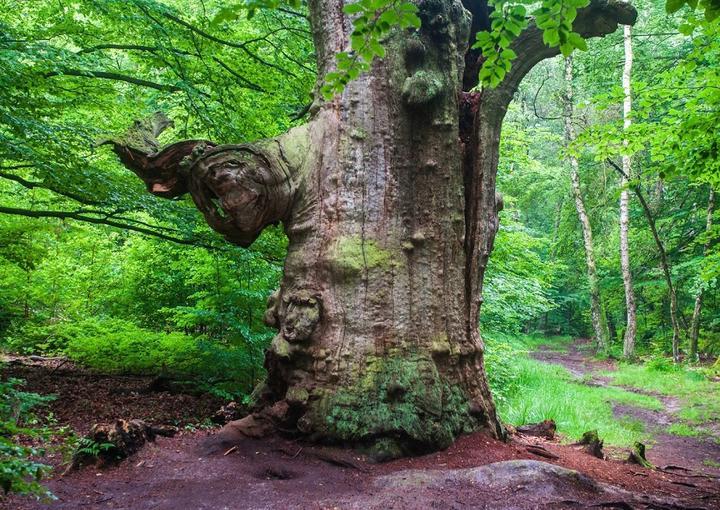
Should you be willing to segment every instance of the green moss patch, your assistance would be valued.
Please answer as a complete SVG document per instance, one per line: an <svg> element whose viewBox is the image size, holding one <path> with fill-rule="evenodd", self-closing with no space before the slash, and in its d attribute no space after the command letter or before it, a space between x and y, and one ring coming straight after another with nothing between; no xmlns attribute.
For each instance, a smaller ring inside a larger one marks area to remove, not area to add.
<svg viewBox="0 0 720 510"><path fill-rule="evenodd" d="M373 439L384 438L375 442L373 453L382 459L395 457L402 453L410 453L448 447L460 433L469 432L477 425L476 420L470 416L466 399L459 388L453 387L441 378L433 361L422 357L392 358L373 357L369 359L364 373L353 386L341 389L326 399L327 409L325 419L326 432L328 436L344 441L356 443L370 443Z"/></svg>

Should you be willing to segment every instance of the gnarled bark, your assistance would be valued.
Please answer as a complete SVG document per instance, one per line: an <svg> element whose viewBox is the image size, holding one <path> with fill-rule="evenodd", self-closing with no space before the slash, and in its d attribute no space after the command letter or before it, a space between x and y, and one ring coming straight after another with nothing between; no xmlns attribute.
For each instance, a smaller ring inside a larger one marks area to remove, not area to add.
<svg viewBox="0 0 720 510"><path fill-rule="evenodd" d="M267 223L282 221L290 241L282 286L269 300L266 321L280 330L266 354L267 383L256 392L261 410L251 417L254 423L270 421L281 428L318 440L370 445L379 458L446 447L458 434L483 427L496 436L503 435L484 373L482 342L477 328L484 269L493 244L503 200L495 192L500 123L522 77L541 59L558 53L543 46L540 30L531 27L513 44L519 56L505 82L498 89L462 93L466 50L472 37L470 16L458 0L426 0L419 2L422 29L394 32L387 41L387 56L347 86L342 94L329 102L315 101L309 123L276 139L240 146L215 146L207 142L182 142L160 151L152 143L141 146L141 158L122 141L114 144L124 163L146 181L150 191L167 197L187 189L212 226L236 244L248 245ZM342 11L343 1L313 0L309 4L320 77L334 68L336 53L347 49L352 23ZM599 2L580 12L577 24L585 35L603 35L616 29L618 21L634 22L634 10L622 3Z"/></svg>

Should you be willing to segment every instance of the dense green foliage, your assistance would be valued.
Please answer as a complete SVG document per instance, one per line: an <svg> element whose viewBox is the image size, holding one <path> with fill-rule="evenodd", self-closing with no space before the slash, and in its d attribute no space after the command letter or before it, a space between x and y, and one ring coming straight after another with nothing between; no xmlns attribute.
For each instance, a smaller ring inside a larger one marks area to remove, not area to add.
<svg viewBox="0 0 720 510"><path fill-rule="evenodd" d="M262 350L271 335L262 323L265 299L278 282L286 241L280 229L269 230L248 251L228 246L207 228L189 200L168 201L149 196L135 177L122 168L109 151L95 146L97 140L121 133L132 120L160 108L175 118L175 137L193 137L235 142L275 135L290 126L293 113L303 108L314 76L307 20L299 12L262 12L251 20L216 18L224 2L189 7L185 2L113 1L65 3L10 2L0 22L0 58L4 71L0 80L0 206L3 213L0 217L0 333L7 348L24 353L66 354L105 370L162 371L183 377L210 374L206 379L234 381L235 391L246 392L261 375ZM82 340L97 337L98 346ZM168 355L176 348L184 355ZM122 354L136 354L122 361Z"/></svg>
<svg viewBox="0 0 720 510"><path fill-rule="evenodd" d="M710 186L717 188L720 173L717 164L720 89L718 20L708 22L688 17L666 17L659 2L645 2L637 6L641 16L634 30L635 57L633 126L623 134L621 73L623 60L622 34L613 34L592 44L589 51L575 56L576 130L582 133L571 149L579 158L581 187L593 230L602 301L613 341L611 352L620 356L625 316L625 299L620 269L618 204L620 177L608 160L619 164L621 153L632 154L634 169L632 186L639 186L650 207L667 254L678 298L682 331L687 335L698 290L705 290L700 326L700 350L710 355L720 352L720 302L716 299L720 256L717 206L713 231L705 231ZM505 196L506 209L501 215L501 231L489 268L489 292L509 274L520 278L501 294L506 295L518 290L509 307L526 320L518 322L506 315L512 324L549 333L591 336L589 298L581 231L571 192L562 123L563 62L558 59L537 67L522 86L505 122L498 185ZM631 264L638 307L638 346L641 352L665 353L670 349L671 330L667 289L660 267L660 256L639 200L631 194L630 231ZM488 297L481 321L496 330L495 309L500 302ZM682 338L681 349L687 351L687 337ZM623 148L623 136L628 138L628 148Z"/></svg>

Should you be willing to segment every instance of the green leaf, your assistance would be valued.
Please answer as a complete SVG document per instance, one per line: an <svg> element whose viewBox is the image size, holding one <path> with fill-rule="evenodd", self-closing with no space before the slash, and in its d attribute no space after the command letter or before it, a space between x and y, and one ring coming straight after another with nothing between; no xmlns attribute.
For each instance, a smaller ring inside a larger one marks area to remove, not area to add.
<svg viewBox="0 0 720 510"><path fill-rule="evenodd" d="M364 11L366 9L359 3L354 3L352 4L348 4L343 7L343 12L350 15L359 13Z"/></svg>
<svg viewBox="0 0 720 510"><path fill-rule="evenodd" d="M543 42L547 45L551 47L556 46L560 42L558 30L554 28L543 31Z"/></svg>
<svg viewBox="0 0 720 510"><path fill-rule="evenodd" d="M578 49L582 51L587 51L588 48L585 39L579 34L575 32L571 32L568 36L568 43L572 45L573 47Z"/></svg>
<svg viewBox="0 0 720 510"><path fill-rule="evenodd" d="M676 12L682 8L685 4L687 0L666 0L666 10L668 13L672 13Z"/></svg>

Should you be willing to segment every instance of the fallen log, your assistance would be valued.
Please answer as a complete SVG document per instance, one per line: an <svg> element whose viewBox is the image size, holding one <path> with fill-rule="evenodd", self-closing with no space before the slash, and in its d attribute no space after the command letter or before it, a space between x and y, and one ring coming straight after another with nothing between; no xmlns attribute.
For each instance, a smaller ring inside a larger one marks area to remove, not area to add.
<svg viewBox="0 0 720 510"><path fill-rule="evenodd" d="M539 423L522 425L517 427L516 431L521 434L529 436L540 437L548 439L554 439L557 427L554 420L545 420Z"/></svg>
<svg viewBox="0 0 720 510"><path fill-rule="evenodd" d="M119 462L140 450L147 442L155 440L157 436L172 437L177 431L176 427L164 426L152 426L141 420L134 419L128 420L120 419L111 424L95 424L88 434L82 438L73 455L71 463L63 474L76 470L87 465L107 465Z"/></svg>

